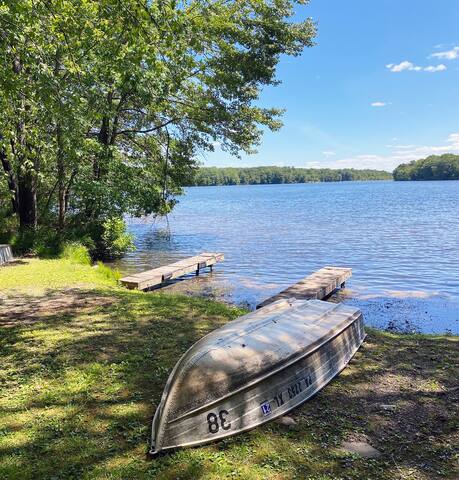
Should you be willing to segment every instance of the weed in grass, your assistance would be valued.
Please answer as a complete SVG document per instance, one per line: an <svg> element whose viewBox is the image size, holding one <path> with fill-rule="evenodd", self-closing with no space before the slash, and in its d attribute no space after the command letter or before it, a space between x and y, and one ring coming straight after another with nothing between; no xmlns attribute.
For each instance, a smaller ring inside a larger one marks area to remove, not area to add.
<svg viewBox="0 0 459 480"><path fill-rule="evenodd" d="M100 274L110 280L114 280L118 282L122 276L118 269L113 269L103 263L104 262L99 261L97 263L97 269Z"/></svg>
<svg viewBox="0 0 459 480"><path fill-rule="evenodd" d="M84 265L90 265L91 261L90 255L88 249L83 245L75 242L71 242L64 245L62 253L61 258L71 261L73 263Z"/></svg>

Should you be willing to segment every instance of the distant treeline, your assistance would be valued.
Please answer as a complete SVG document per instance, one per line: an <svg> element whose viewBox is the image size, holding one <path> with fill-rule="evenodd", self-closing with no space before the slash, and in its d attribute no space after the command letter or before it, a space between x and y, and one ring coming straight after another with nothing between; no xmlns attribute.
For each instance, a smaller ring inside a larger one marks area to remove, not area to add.
<svg viewBox="0 0 459 480"><path fill-rule="evenodd" d="M459 155L449 154L445 154L440 156L433 155L424 159L413 161L407 164L401 164L394 170L393 174L394 180L402 181L409 180L459 180Z"/></svg>
<svg viewBox="0 0 459 480"><path fill-rule="evenodd" d="M269 184L283 184L317 182L331 182L365 180L392 180L392 174L388 172L384 171L364 169L365 170L349 169L313 169L286 167L267 166L265 167L256 167L244 168L230 167L226 168L208 167L203 167L198 169L190 186L240 185Z"/></svg>

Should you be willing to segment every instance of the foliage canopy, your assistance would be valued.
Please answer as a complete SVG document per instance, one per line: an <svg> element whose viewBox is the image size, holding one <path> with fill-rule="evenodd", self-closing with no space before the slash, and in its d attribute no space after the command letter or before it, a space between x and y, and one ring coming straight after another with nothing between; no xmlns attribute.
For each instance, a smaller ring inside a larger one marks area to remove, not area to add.
<svg viewBox="0 0 459 480"><path fill-rule="evenodd" d="M102 235L101 225L109 219L127 214L136 216L167 213L196 166L197 155L203 151L211 151L216 141L229 153L251 152L259 142L263 128L275 130L280 127L280 109L260 107L257 102L262 87L276 84L276 67L281 55L299 55L305 46L311 46L315 31L313 21L292 22L296 0L203 0L146 2L137 0L63 0L59 2L20 0L3 2L0 8L0 157L3 174L0 178L0 216L17 217L21 233L35 231L40 225L66 236Z"/></svg>

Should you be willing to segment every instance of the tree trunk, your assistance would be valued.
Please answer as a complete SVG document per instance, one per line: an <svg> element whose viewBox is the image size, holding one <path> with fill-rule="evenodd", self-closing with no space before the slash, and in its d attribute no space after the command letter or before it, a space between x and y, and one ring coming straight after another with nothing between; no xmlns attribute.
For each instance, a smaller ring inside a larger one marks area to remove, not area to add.
<svg viewBox="0 0 459 480"><path fill-rule="evenodd" d="M17 136L19 147L16 152L19 167L17 172L18 198L18 212L21 230L35 230L37 225L37 197L35 172L28 166L21 168L26 163L27 159L26 153L28 149L26 144L24 123L21 121L17 123Z"/></svg>
<svg viewBox="0 0 459 480"><path fill-rule="evenodd" d="M62 130L61 125L58 123L56 127L57 151L57 164L58 186L58 227L60 232L63 231L65 222L66 206L65 166L64 155L63 141Z"/></svg>
<svg viewBox="0 0 459 480"><path fill-rule="evenodd" d="M7 177L8 187L12 195L11 199L12 207L12 213L18 213L18 189L14 175L14 173L10 163L8 160L6 153L3 149L0 149L0 160L4 171Z"/></svg>
<svg viewBox="0 0 459 480"><path fill-rule="evenodd" d="M21 230L35 230L37 223L37 199L34 175L30 172L20 176L18 180L18 211Z"/></svg>
<svg viewBox="0 0 459 480"><path fill-rule="evenodd" d="M35 231L37 224L37 203L36 180L35 171L31 169L27 162L27 153L29 150L26 140L25 122L21 115L27 110L24 97L21 101L22 103L19 116L19 120L16 125L17 146L12 142L13 152L18 160L17 177L17 185L18 193L17 197L18 207L18 213L20 224L21 231L30 230ZM22 71L22 65L19 57L13 58L13 71L16 75L20 75Z"/></svg>
<svg viewBox="0 0 459 480"><path fill-rule="evenodd" d="M74 169L71 174L67 185L65 189L64 201L65 203L65 212L67 212L68 211L70 199L71 191L73 184L75 178L77 174L77 169Z"/></svg>
<svg viewBox="0 0 459 480"><path fill-rule="evenodd" d="M55 132L56 136L57 152L57 157L56 161L57 165L58 199L58 229L61 234L64 229L66 209L66 202L65 198L66 192L65 163L64 140L60 116L62 111L62 105L60 87L61 51L58 46L56 50L55 60L54 75L58 82L57 95L59 106Z"/></svg>

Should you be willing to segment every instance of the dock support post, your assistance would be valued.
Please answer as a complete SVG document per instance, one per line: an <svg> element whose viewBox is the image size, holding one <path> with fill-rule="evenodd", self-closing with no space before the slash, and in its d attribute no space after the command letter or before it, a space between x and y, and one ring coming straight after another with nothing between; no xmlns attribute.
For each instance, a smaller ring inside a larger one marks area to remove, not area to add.
<svg viewBox="0 0 459 480"><path fill-rule="evenodd" d="M198 267L196 271L196 276L199 276L200 271Z"/></svg>
<svg viewBox="0 0 459 480"><path fill-rule="evenodd" d="M210 272L213 272L213 265L210 265Z"/></svg>

